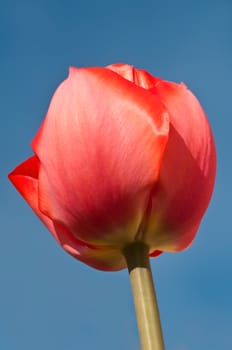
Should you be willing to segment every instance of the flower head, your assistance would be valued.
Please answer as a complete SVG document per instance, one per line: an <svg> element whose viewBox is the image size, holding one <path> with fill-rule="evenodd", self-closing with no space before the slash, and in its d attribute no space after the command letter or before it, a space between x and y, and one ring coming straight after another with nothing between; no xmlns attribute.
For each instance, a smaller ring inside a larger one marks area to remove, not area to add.
<svg viewBox="0 0 232 350"><path fill-rule="evenodd" d="M180 251L189 246L193 240L211 197L215 178L216 158L214 141L206 116L198 101L185 85L168 82L152 76L146 72L124 64L116 64L103 68L71 68L68 78L58 87L52 99L45 119L32 144L34 155L16 168L8 177L64 249L74 257L95 268L112 271L127 267L122 251L126 245L136 240L142 240L150 246L150 256L155 256L164 251Z"/></svg>

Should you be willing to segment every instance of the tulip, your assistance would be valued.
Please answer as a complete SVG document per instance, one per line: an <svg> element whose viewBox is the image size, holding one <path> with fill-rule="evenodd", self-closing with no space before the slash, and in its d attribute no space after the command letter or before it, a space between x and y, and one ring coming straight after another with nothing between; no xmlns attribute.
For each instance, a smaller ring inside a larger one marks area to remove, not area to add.
<svg viewBox="0 0 232 350"><path fill-rule="evenodd" d="M145 71L123 64L116 64L103 68L71 68L68 78L59 86L53 97L46 117L32 144L34 155L16 168L9 176L10 180L63 248L75 258L97 269L108 271L115 271L128 267L130 276L142 348L144 350L164 350L164 343L149 258L157 256L163 252L176 252L185 249L192 243L212 195L216 169L216 155L214 141L209 124L202 108L197 100L184 84L177 84L153 77Z"/></svg>
<svg viewBox="0 0 232 350"><path fill-rule="evenodd" d="M183 83L179 84L156 78L144 71L125 64L116 64L103 68L71 68L68 77L57 89L52 99L45 119L32 143L34 155L17 167L9 176L10 180L63 248L75 258L97 269L108 271L124 269L127 265L123 252L124 248L134 242L144 242L149 248L150 257L154 257L164 252L176 252L185 249L192 243L210 200L214 186L216 161L214 140L209 124L202 108L196 98Z"/></svg>

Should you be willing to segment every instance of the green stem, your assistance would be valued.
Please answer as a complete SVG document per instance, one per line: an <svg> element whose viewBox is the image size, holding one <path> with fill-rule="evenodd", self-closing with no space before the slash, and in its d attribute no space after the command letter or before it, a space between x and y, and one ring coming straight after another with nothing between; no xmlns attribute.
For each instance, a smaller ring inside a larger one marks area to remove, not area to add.
<svg viewBox="0 0 232 350"><path fill-rule="evenodd" d="M165 350L164 344L159 313L157 301L151 271L149 257L149 249L147 245L142 242L135 242L126 247L123 252L127 262L128 269L130 276L131 285L134 301L141 344L143 350Z"/></svg>

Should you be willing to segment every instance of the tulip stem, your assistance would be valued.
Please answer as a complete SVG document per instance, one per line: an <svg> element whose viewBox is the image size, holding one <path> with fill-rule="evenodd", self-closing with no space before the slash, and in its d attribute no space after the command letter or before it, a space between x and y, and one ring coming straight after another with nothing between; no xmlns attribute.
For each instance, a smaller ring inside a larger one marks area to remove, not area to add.
<svg viewBox="0 0 232 350"><path fill-rule="evenodd" d="M158 307L149 259L149 249L147 245L142 242L136 242L126 246L123 252L127 262L128 269L130 276L131 285L134 301L138 327L142 349L143 350L165 350Z"/></svg>

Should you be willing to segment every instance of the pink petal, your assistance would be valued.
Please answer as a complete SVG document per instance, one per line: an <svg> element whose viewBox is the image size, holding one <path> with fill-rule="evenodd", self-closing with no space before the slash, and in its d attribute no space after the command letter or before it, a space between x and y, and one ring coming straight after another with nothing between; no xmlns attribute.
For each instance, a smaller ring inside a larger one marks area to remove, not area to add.
<svg viewBox="0 0 232 350"><path fill-rule="evenodd" d="M54 222L40 211L38 207L38 177L40 165L37 157L33 156L20 165L9 174L9 179L24 198L36 214L49 230L61 246L70 254L77 259L93 267L101 270L110 271L119 270L126 267L125 261L120 251L112 247L98 247L89 245L79 240L60 222Z"/></svg>
<svg viewBox="0 0 232 350"><path fill-rule="evenodd" d="M123 77L128 80L136 84L136 85L146 89L149 89L155 86L155 85L159 79L154 77L150 74L144 70L138 69L130 65L124 64L113 64L108 66L107 67L107 68L115 72Z"/></svg>
<svg viewBox="0 0 232 350"><path fill-rule="evenodd" d="M39 209L55 221L60 221L81 240L100 245L123 245L133 239L141 222L150 192L158 178L163 154L168 137L169 121L165 108L154 95L130 82L108 69L100 68L78 69L72 68L68 79L61 84L54 95L45 121L42 128L33 143L33 147L41 163L39 178Z"/></svg>
<svg viewBox="0 0 232 350"><path fill-rule="evenodd" d="M38 207L38 178L40 166L40 162L36 156L32 156L17 167L9 174L9 178L16 188L20 193L33 210L53 234L57 240L56 234L53 229L53 225L50 219L41 213Z"/></svg>
<svg viewBox="0 0 232 350"><path fill-rule="evenodd" d="M209 203L212 193L215 179L216 165L216 154L214 142L208 121L199 103L193 94L182 84L178 85L160 80L152 91L155 95L159 97L169 112L170 118L170 137L163 157L159 181L153 196L153 211L148 234L152 246L163 251L179 251L189 246L194 238L203 215Z"/></svg>

